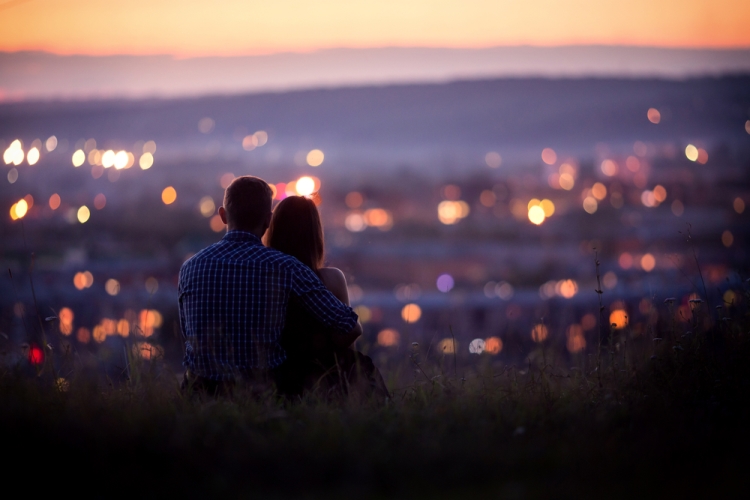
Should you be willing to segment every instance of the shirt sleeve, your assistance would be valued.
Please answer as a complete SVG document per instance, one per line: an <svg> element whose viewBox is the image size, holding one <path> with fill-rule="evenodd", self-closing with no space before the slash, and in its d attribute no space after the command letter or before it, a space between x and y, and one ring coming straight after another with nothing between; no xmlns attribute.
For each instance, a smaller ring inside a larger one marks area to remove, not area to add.
<svg viewBox="0 0 750 500"><path fill-rule="evenodd" d="M292 284L292 294L299 298L304 308L323 324L342 334L350 333L357 323L358 317L351 307L344 304L329 291L314 272L305 266L301 265L294 268Z"/></svg>

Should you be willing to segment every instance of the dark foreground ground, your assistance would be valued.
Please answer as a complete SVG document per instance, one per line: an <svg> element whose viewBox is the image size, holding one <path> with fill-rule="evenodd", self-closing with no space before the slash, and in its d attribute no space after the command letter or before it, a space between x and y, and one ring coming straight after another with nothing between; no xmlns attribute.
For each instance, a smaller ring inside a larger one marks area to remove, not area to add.
<svg viewBox="0 0 750 500"><path fill-rule="evenodd" d="M727 498L743 496L748 484L750 364L750 329L746 308L710 309L696 302L696 317L687 327L665 326L654 334L653 348L636 350L628 346L625 335L604 333L601 358L595 354L565 365L543 344L523 367L491 365L478 356L475 365L454 367L452 357L415 351L407 360L415 378L404 387L393 388L393 399L384 405L371 401L326 402L316 397L293 403L278 401L272 393L254 398L240 389L233 397L210 400L182 397L174 376L162 363L128 360L129 381L115 383L87 375L75 354L49 353L38 376L30 366L4 367L0 379L0 432L6 485L23 485L31 491L103 496L362 498L401 497L600 498L666 497Z"/></svg>

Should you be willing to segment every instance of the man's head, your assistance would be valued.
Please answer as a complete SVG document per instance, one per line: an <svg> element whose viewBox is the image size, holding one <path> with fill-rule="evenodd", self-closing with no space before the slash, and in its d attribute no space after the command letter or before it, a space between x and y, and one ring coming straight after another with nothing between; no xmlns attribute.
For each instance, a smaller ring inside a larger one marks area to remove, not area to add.
<svg viewBox="0 0 750 500"><path fill-rule="evenodd" d="M241 230L253 233L261 237L268 227L270 222L272 210L272 191L269 185L260 178L252 176L242 176L234 179L226 189L223 204L219 209L219 214L229 230Z"/></svg>

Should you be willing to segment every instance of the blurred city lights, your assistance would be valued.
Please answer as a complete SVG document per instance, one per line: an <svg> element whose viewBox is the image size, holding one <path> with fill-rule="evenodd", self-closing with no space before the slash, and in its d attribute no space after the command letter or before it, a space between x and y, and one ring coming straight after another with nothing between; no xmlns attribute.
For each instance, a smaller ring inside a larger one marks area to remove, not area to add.
<svg viewBox="0 0 750 500"><path fill-rule="evenodd" d="M26 156L27 161L29 165L33 165L37 163L39 160L40 156L40 152L36 147L32 147L28 152Z"/></svg>
<svg viewBox="0 0 750 500"><path fill-rule="evenodd" d="M152 153L146 152L140 156L139 165L142 170L146 170L152 167L154 161Z"/></svg>
<svg viewBox="0 0 750 500"><path fill-rule="evenodd" d="M49 206L52 210L56 210L60 207L61 201L60 197L57 193L53 193L55 194L51 195L48 202Z"/></svg>
<svg viewBox="0 0 750 500"><path fill-rule="evenodd" d="M536 324L531 331L531 337L534 342L539 343L543 342L547 339L548 335L548 331L547 327L543 324Z"/></svg>
<svg viewBox="0 0 750 500"><path fill-rule="evenodd" d="M89 220L90 216L90 211L88 207L84 205L78 209L77 213L77 217L78 221L82 224L87 222Z"/></svg>
<svg viewBox="0 0 750 500"><path fill-rule="evenodd" d="M366 324L368 322L372 319L372 313L371 309L364 305L360 305L353 308L354 312L358 315L359 319L362 324Z"/></svg>
<svg viewBox="0 0 750 500"><path fill-rule="evenodd" d="M12 164L16 166L20 165L24 159L24 152L22 148L22 144L20 140L16 139L17 140L12 141L9 147L5 151L3 155L3 159L6 164Z"/></svg>
<svg viewBox="0 0 750 500"><path fill-rule="evenodd" d="M684 207L683 203L679 200L674 200L671 205L671 210L674 215L679 217L680 216L684 213Z"/></svg>
<svg viewBox="0 0 750 500"><path fill-rule="evenodd" d="M380 331L377 335L377 341L378 345L385 347L397 346L400 340L400 336L398 332L393 329L389 328Z"/></svg>
<svg viewBox="0 0 750 500"><path fill-rule="evenodd" d="M544 148L541 154L541 159L542 157L543 162L549 165L554 165L557 160L557 155L555 151L551 148Z"/></svg>
<svg viewBox="0 0 750 500"><path fill-rule="evenodd" d="M454 281L453 277L449 274L442 274L437 278L436 285L439 291L446 293L450 291L454 286Z"/></svg>
<svg viewBox="0 0 750 500"><path fill-rule="evenodd" d="M94 279L92 273L85 271L76 273L73 279L73 283L76 289L81 290L85 288L89 288L93 285Z"/></svg>
<svg viewBox="0 0 750 500"><path fill-rule="evenodd" d="M486 338L485 342L484 351L492 355L496 355L500 353L503 348L503 344L502 340L498 337L492 337Z"/></svg>
<svg viewBox="0 0 750 500"><path fill-rule="evenodd" d="M15 220L23 218L27 214L29 207L29 203L24 199L22 199L17 202L11 207L11 219Z"/></svg>
<svg viewBox="0 0 750 500"><path fill-rule="evenodd" d="M613 271L609 271L603 275L602 281L605 287L609 289L613 289L617 284L618 280L616 275Z"/></svg>
<svg viewBox="0 0 750 500"><path fill-rule="evenodd" d="M60 331L63 335L67 336L71 334L73 330L73 326L74 314L70 308L64 307L58 312L59 326Z"/></svg>
<svg viewBox="0 0 750 500"><path fill-rule="evenodd" d="M611 312L609 318L609 322L613 329L622 329L626 327L628 323L628 319L627 312L622 309L616 309Z"/></svg>
<svg viewBox="0 0 750 500"><path fill-rule="evenodd" d="M225 225L220 216L220 215L216 214L211 218L210 223L210 228L215 232L220 232L225 229Z"/></svg>
<svg viewBox="0 0 750 500"><path fill-rule="evenodd" d="M106 150L102 155L101 159L101 163L104 168L112 168L115 164L116 153L112 150Z"/></svg>
<svg viewBox="0 0 750 500"><path fill-rule="evenodd" d="M145 142L142 149L142 153L146 154L147 153L152 155L155 154L156 150L156 145L155 141L151 140Z"/></svg>
<svg viewBox="0 0 750 500"><path fill-rule="evenodd" d="M112 279L108 279L105 283L105 291L111 296L115 296L119 293L120 289L120 284L118 280Z"/></svg>
<svg viewBox="0 0 750 500"><path fill-rule="evenodd" d="M480 195L480 203L484 206L489 208L495 205L497 198L494 192L490 190L483 190Z"/></svg>
<svg viewBox="0 0 750 500"><path fill-rule="evenodd" d="M403 320L407 323L413 323L417 322L420 318L422 314L422 309L416 304L412 303L404 306L401 311L401 316Z"/></svg>
<svg viewBox="0 0 750 500"><path fill-rule="evenodd" d="M102 193L100 193L95 196L94 201L94 207L98 210L99 210L103 209L106 205L106 196Z"/></svg>
<svg viewBox="0 0 750 500"><path fill-rule="evenodd" d="M649 108L647 112L647 117L648 119L651 123L656 124L660 123L661 117L661 113L655 108Z"/></svg>
<svg viewBox="0 0 750 500"><path fill-rule="evenodd" d="M362 214L357 212L352 212L346 216L345 223L346 229L352 232L360 232L365 230L367 226L366 225L364 218Z"/></svg>
<svg viewBox="0 0 750 500"><path fill-rule="evenodd" d="M91 332L88 328L82 327L77 330L76 337L76 338L80 343L87 344L91 339Z"/></svg>
<svg viewBox="0 0 750 500"><path fill-rule="evenodd" d="M251 151L255 149L258 145L258 141L256 135L246 135L242 141L242 145L243 149L247 151Z"/></svg>
<svg viewBox="0 0 750 500"><path fill-rule="evenodd" d="M263 146L267 143L268 139L268 135L266 131L260 130L255 132L253 135L255 137L257 144L258 148Z"/></svg>
<svg viewBox="0 0 750 500"><path fill-rule="evenodd" d="M598 203L596 199L588 195L583 201L583 207L586 212L592 214L596 212L598 208Z"/></svg>
<svg viewBox="0 0 750 500"><path fill-rule="evenodd" d="M78 149L73 153L72 158L72 163L74 167L80 167L86 160L86 155L84 151L80 149Z"/></svg>
<svg viewBox="0 0 750 500"><path fill-rule="evenodd" d="M654 268L656 264L655 258L651 253L646 253L641 257L640 264L643 270L647 272L651 272Z"/></svg>
<svg viewBox="0 0 750 500"><path fill-rule="evenodd" d="M688 144L685 149L685 155L687 159L694 162L698 160L699 154L698 148L692 144Z"/></svg>
<svg viewBox="0 0 750 500"><path fill-rule="evenodd" d="M126 168L128 164L129 159L127 151L121 150L114 154L113 165L115 169L120 170Z"/></svg>
<svg viewBox="0 0 750 500"><path fill-rule="evenodd" d="M585 338L583 334L583 330L582 325L574 324L570 325L566 331L566 335L567 339L566 346L570 353L577 353L583 350L586 346L586 342Z"/></svg>
<svg viewBox="0 0 750 500"><path fill-rule="evenodd" d="M350 208L355 209L361 207L364 201L364 199L361 193L354 191L356 192L351 192L346 195L345 200L345 204Z"/></svg>
<svg viewBox="0 0 750 500"><path fill-rule="evenodd" d="M739 197L738 197L734 199L733 204L733 209L734 209L736 213L741 214L744 212L745 208L745 203L743 199Z"/></svg>
<svg viewBox="0 0 750 500"><path fill-rule="evenodd" d="M198 129L201 133L206 134L210 133L215 128L215 122L212 118L208 117L204 117L199 120L198 125Z"/></svg>
<svg viewBox="0 0 750 500"><path fill-rule="evenodd" d="M216 210L216 206L211 196L204 196L199 202L199 210L204 217L208 218L213 216Z"/></svg>
<svg viewBox="0 0 750 500"><path fill-rule="evenodd" d="M438 217L441 223L448 225L457 223L460 220L469 215L470 209L467 203L461 200L457 201L445 200L438 205Z"/></svg>
<svg viewBox="0 0 750 500"><path fill-rule="evenodd" d="M437 345L437 349L444 354L454 354L458 346L458 342L451 338L443 338Z"/></svg>
<svg viewBox="0 0 750 500"><path fill-rule="evenodd" d="M169 205L175 202L177 198L177 194L175 188L171 186L167 186L162 192L160 197L165 205Z"/></svg>
<svg viewBox="0 0 750 500"><path fill-rule="evenodd" d="M297 180L295 185L295 189L298 195L303 196L309 196L314 192L315 184L314 180L308 176L303 176Z"/></svg>
<svg viewBox="0 0 750 500"><path fill-rule="evenodd" d="M731 247L734 241L734 237L731 231L727 230L724 230L721 237L722 244L726 247Z"/></svg>
<svg viewBox="0 0 750 500"><path fill-rule="evenodd" d="M223 189L229 188L228 187L234 179L235 177L233 173L229 172L227 172L220 177L220 184Z"/></svg>
<svg viewBox="0 0 750 500"><path fill-rule="evenodd" d="M538 205L534 205L528 209L528 217L531 222L536 225L539 225L543 223L546 217L544 211L542 207Z"/></svg>
<svg viewBox="0 0 750 500"><path fill-rule="evenodd" d="M602 183L598 182L593 185L591 189L591 193L593 197L600 201L605 199L607 193L607 189Z"/></svg>
<svg viewBox="0 0 750 500"><path fill-rule="evenodd" d="M607 176L611 177L617 174L618 168L617 164L611 159L607 159L602 162L600 166L601 171Z"/></svg>
<svg viewBox="0 0 750 500"><path fill-rule="evenodd" d="M485 162L489 168L496 168L500 167L502 163L502 159L500 154L496 152L492 151L493 152L488 152L485 156Z"/></svg>
<svg viewBox="0 0 750 500"><path fill-rule="evenodd" d="M317 149L313 149L307 153L306 157L306 161L309 166L316 167L320 166L324 160L324 154L321 150Z"/></svg>
<svg viewBox="0 0 750 500"><path fill-rule="evenodd" d="M16 182L18 178L18 170L15 168L11 168L8 173L7 175L7 179L10 184L12 184Z"/></svg>
<svg viewBox="0 0 750 500"><path fill-rule="evenodd" d="M45 147L47 151L47 152L51 152L55 150L56 149L58 144L58 140L55 135L51 135L45 142Z"/></svg>
<svg viewBox="0 0 750 500"><path fill-rule="evenodd" d="M469 344L469 352L472 354L480 354L484 352L486 343L484 339L473 339Z"/></svg>
<svg viewBox="0 0 750 500"><path fill-rule="evenodd" d="M159 285L158 280L154 277L150 277L146 279L145 283L145 287L147 292L152 295L158 291Z"/></svg>

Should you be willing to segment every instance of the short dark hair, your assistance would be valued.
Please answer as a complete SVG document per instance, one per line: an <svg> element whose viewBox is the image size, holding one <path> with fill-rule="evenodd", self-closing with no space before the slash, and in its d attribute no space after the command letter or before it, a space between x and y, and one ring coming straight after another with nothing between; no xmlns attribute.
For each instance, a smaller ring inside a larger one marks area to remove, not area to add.
<svg viewBox="0 0 750 500"><path fill-rule="evenodd" d="M269 185L262 179L252 176L241 176L234 179L227 188L225 192L223 205L227 215L227 222L239 230L252 230L261 225L267 216L271 213L273 193Z"/></svg>
<svg viewBox="0 0 750 500"><path fill-rule="evenodd" d="M290 196L281 201L274 210L270 225L265 237L267 245L273 248L295 257L316 272L324 265L325 251L323 229L318 210L313 200L300 196Z"/></svg>

